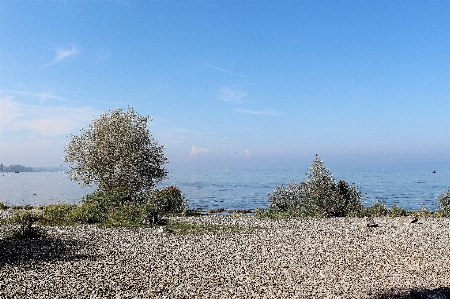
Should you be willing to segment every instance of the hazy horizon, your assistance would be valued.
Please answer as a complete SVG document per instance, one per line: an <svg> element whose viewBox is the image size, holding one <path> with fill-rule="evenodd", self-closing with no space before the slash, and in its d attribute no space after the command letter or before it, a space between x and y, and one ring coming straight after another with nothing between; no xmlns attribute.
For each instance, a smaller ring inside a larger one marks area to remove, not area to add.
<svg viewBox="0 0 450 299"><path fill-rule="evenodd" d="M0 162L5 165L16 164L33 167L63 167L64 148L71 137L106 110L131 106L140 114L151 116L153 120L149 126L154 138L165 147L169 170L281 169L306 171L317 153L331 171L393 169L450 170L450 1L392 1L375 1L114 1L0 1Z"/></svg>

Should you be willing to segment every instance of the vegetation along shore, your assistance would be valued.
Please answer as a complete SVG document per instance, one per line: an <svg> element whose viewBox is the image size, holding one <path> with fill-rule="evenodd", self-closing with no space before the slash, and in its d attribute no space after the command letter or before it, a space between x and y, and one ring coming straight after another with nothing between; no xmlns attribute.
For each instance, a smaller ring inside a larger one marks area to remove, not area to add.
<svg viewBox="0 0 450 299"><path fill-rule="evenodd" d="M189 203L178 187L173 186L157 189L156 184L167 176L162 146L152 139L147 127L148 117L139 116L132 108L107 112L71 140L67 148L66 162L71 163L70 178L86 185L96 184L98 190L84 197L79 205L61 204L39 207L9 207L0 201L0 298L284 298L450 298L450 191L443 191L439 198L439 209L431 212L425 207L418 211L409 211L397 206L390 208L379 202L371 206L362 206L363 198L357 187L343 180L335 180L318 155L308 170L306 181L276 187L269 196L267 210L229 211L221 209L202 211L189 209Z"/></svg>

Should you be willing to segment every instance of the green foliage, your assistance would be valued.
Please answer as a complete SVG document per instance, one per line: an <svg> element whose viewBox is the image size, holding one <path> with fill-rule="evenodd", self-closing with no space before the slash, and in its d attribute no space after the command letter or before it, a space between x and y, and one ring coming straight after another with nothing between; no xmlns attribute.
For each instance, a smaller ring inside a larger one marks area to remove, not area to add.
<svg viewBox="0 0 450 299"><path fill-rule="evenodd" d="M108 208L120 206L130 203L142 202L142 199L135 194L132 193L123 187L117 187L110 190L104 191L96 191L83 197L82 199L82 203L87 205L91 204L95 204L100 206L106 209Z"/></svg>
<svg viewBox="0 0 450 299"><path fill-rule="evenodd" d="M421 210L417 211L413 211L409 212L409 214L415 217L419 218L426 218L435 216L435 214L428 209L425 205L422 205L422 206ZM436 215L438 215L437 213Z"/></svg>
<svg viewBox="0 0 450 299"><path fill-rule="evenodd" d="M330 172L324 165L323 161L317 155L309 169L306 181L299 184L291 183L287 187L282 185L275 190L269 197L269 210L287 211L291 211L293 216L296 215L303 217L332 217L357 216L360 212L362 208L362 197L356 186L350 185L344 180L335 181Z"/></svg>
<svg viewBox="0 0 450 299"><path fill-rule="evenodd" d="M127 190L131 193L137 193L153 189L156 184L167 178L167 172L163 166L167 159L163 153L164 147L152 138L151 132L147 129L147 124L150 120L149 116L140 116L130 106L127 111L116 109L104 113L85 128L83 128L78 136L73 136L65 149L66 153L65 160L69 165L68 173L71 179L79 182L83 185L96 186L102 191L109 191L119 187Z"/></svg>
<svg viewBox="0 0 450 299"><path fill-rule="evenodd" d="M83 203L72 210L68 218L72 221L84 224L90 224L104 222L107 218L107 209L99 204L95 203Z"/></svg>
<svg viewBox="0 0 450 299"><path fill-rule="evenodd" d="M286 211L291 210L298 209L303 206L307 196L306 192L306 184L302 183L298 184L294 182L290 182L288 186L282 185L276 188L273 193L269 195L269 200L270 204L269 209L274 210Z"/></svg>
<svg viewBox="0 0 450 299"><path fill-rule="evenodd" d="M438 198L438 203L439 209L445 212L445 214L450 214L450 190L444 190L440 195Z"/></svg>
<svg viewBox="0 0 450 299"><path fill-rule="evenodd" d="M86 195L82 200L81 205L74 207L70 212L67 218L69 221L86 224L100 224L106 226L122 226L153 225L161 222L160 214L155 205L146 201L146 197L141 194L131 194L127 189L121 188L116 188L106 191L97 191L91 194Z"/></svg>
<svg viewBox="0 0 450 299"><path fill-rule="evenodd" d="M0 210L4 210L8 209L8 207L4 202L0 200Z"/></svg>
<svg viewBox="0 0 450 299"><path fill-rule="evenodd" d="M42 216L36 213L27 211L21 211L16 213L11 217L8 220L9 223L19 225L19 230L13 232L12 236L20 238L30 238L39 237L43 235L43 231L33 225L40 220Z"/></svg>
<svg viewBox="0 0 450 299"><path fill-rule="evenodd" d="M381 201L379 200L371 206L367 207L364 207L363 211L361 216L368 216L375 217L388 216L390 213L389 208Z"/></svg>
<svg viewBox="0 0 450 299"><path fill-rule="evenodd" d="M52 205L44 207L42 217L43 215L41 222L46 224L53 225L64 225L73 223L73 219L71 219L71 214L74 209L76 209L76 205L62 204L55 204L57 205Z"/></svg>
<svg viewBox="0 0 450 299"><path fill-rule="evenodd" d="M407 210L396 205L395 205L390 209L389 214L389 216L398 217L408 216L408 212Z"/></svg>
<svg viewBox="0 0 450 299"><path fill-rule="evenodd" d="M173 214L182 213L186 211L188 206L187 200L182 194L181 190L177 187L173 186L169 186L162 189L158 189L151 192L149 196L148 202L159 212L165 214L170 213L168 214Z"/></svg>
<svg viewBox="0 0 450 299"><path fill-rule="evenodd" d="M153 225L160 223L161 219L155 211L151 205L145 204L130 204L117 207L108 211L107 220L102 223L106 226L119 226L123 227L132 226L138 226L146 224Z"/></svg>

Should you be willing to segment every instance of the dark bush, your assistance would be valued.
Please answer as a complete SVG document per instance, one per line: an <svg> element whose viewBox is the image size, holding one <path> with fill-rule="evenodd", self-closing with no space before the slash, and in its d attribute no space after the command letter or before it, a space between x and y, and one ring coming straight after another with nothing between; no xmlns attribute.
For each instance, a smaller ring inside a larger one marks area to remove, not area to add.
<svg viewBox="0 0 450 299"><path fill-rule="evenodd" d="M8 207L4 202L0 200L0 210L4 210L8 209Z"/></svg>
<svg viewBox="0 0 450 299"><path fill-rule="evenodd" d="M12 237L27 238L39 237L43 235L43 231L33 225L40 220L42 216L36 213L27 211L21 211L16 213L11 217L8 220L9 223L15 224L19 226L19 230L12 233Z"/></svg>
<svg viewBox="0 0 450 299"><path fill-rule="evenodd" d="M106 208L97 203L91 202L93 203L84 203L78 206L72 210L68 218L72 221L81 223L86 224L99 223L107 220L108 217Z"/></svg>
<svg viewBox="0 0 450 299"><path fill-rule="evenodd" d="M382 201L379 200L371 206L367 207L364 208L364 211L362 216L370 216L375 217L388 216L390 212L389 209Z"/></svg>
<svg viewBox="0 0 450 299"><path fill-rule="evenodd" d="M358 216L362 208L362 197L356 186L350 185L345 181L341 180L336 182L329 171L324 165L322 160L317 155L309 169L306 181L299 184L291 183L287 186L281 186L274 190L273 194L269 195L269 209L281 211L295 211L295 214L302 216L329 217Z"/></svg>
<svg viewBox="0 0 450 299"><path fill-rule="evenodd" d="M444 190L440 195L438 198L438 203L439 209L443 210L450 213L450 190Z"/></svg>
<svg viewBox="0 0 450 299"><path fill-rule="evenodd" d="M153 206L155 210L161 213L182 213L186 211L188 206L187 200L182 194L181 190L177 187L173 186L169 186L162 189L158 189L151 192L149 195L148 203Z"/></svg>
<svg viewBox="0 0 450 299"><path fill-rule="evenodd" d="M44 207L43 212L43 217L42 221L48 224L58 224L56 225L64 224L68 224L74 221L71 218L71 213L76 207L75 205L63 204L58 204L56 205L52 205Z"/></svg>
<svg viewBox="0 0 450 299"><path fill-rule="evenodd" d="M298 209L304 204L306 196L306 184L302 183L298 184L294 182L290 182L288 186L282 185L274 189L273 193L269 195L269 209L274 210L284 211Z"/></svg>
<svg viewBox="0 0 450 299"><path fill-rule="evenodd" d="M143 201L136 195L129 192L126 188L120 187L119 188L115 188L111 190L105 191L96 191L90 194L89 194L82 198L82 204L95 204L100 206L104 208L121 206L125 204L131 203L135 203L139 201Z"/></svg>
<svg viewBox="0 0 450 299"><path fill-rule="evenodd" d="M390 209L389 214L390 216L397 217L408 216L408 212L407 210L396 205L395 205Z"/></svg>

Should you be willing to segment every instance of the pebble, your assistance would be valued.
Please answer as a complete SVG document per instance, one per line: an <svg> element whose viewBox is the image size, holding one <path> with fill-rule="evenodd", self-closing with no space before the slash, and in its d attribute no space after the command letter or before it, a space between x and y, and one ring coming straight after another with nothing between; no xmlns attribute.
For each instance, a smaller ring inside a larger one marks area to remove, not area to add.
<svg viewBox="0 0 450 299"><path fill-rule="evenodd" d="M101 228L96 226L46 227L48 237L40 239L12 239L0 238L0 298L258 298L369 298L395 290L403 294L411 290L434 289L450 286L450 218L421 218L419 223L411 223L411 219L400 221L396 218L373 218L378 227L362 226L360 218L303 219L280 220L258 219L251 216L231 216L214 214L197 217L172 217L168 221L184 221L200 224L228 226L235 225L242 227L241 231L210 232L198 234L179 234L175 231L151 227L129 228ZM0 236L6 231L7 225L0 227Z"/></svg>

